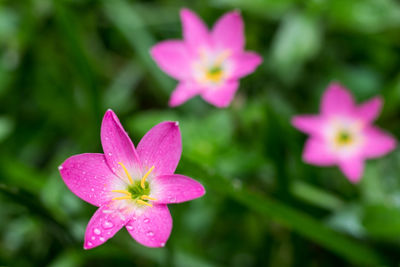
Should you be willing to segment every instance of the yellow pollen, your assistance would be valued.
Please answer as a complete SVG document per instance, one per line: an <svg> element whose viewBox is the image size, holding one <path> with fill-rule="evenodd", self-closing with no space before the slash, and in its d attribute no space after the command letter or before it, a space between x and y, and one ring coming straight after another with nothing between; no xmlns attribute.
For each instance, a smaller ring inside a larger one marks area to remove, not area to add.
<svg viewBox="0 0 400 267"><path fill-rule="evenodd" d="M133 180L131 176L126 168L123 163L119 162L118 163L124 170L131 184L133 184Z"/></svg>
<svg viewBox="0 0 400 267"><path fill-rule="evenodd" d="M157 199L151 197L146 195L142 195L140 198L144 200L147 200L145 199L150 200L156 201Z"/></svg>
<svg viewBox="0 0 400 267"><path fill-rule="evenodd" d="M131 196L124 196L122 197L117 197L112 199L112 201L117 200L131 199Z"/></svg>
<svg viewBox="0 0 400 267"><path fill-rule="evenodd" d="M131 193L125 190L110 190L113 192L125 194L130 196L131 194Z"/></svg>
<svg viewBox="0 0 400 267"><path fill-rule="evenodd" d="M140 204L145 205L152 207L152 205L142 200L137 200L136 202Z"/></svg>
<svg viewBox="0 0 400 267"><path fill-rule="evenodd" d="M219 82L222 79L223 75L223 71L219 68L215 70L208 70L206 73L206 75L205 80L214 82L215 83Z"/></svg>
<svg viewBox="0 0 400 267"><path fill-rule="evenodd" d="M141 186L144 190L145 188L145 181L147 177L148 177L155 167L153 165L146 173L142 178L141 181Z"/></svg>

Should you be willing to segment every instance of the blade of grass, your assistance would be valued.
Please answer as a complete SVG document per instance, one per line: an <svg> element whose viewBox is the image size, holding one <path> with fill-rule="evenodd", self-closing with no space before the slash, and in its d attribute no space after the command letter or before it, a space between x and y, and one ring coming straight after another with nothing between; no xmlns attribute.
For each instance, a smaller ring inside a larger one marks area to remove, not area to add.
<svg viewBox="0 0 400 267"><path fill-rule="evenodd" d="M164 74L159 69L151 58L149 52L150 47L155 44L156 40L146 28L141 17L135 9L124 0L115 0L113 1L103 0L104 11L108 17L118 30L122 33L138 56L140 60L148 69L150 73L158 84L161 91L154 92L156 97L161 101L165 101L167 97L174 87L174 82Z"/></svg>
<svg viewBox="0 0 400 267"><path fill-rule="evenodd" d="M232 198L256 212L286 226L304 237L316 243L343 258L355 264L359 264L363 266L375 266L382 265L383 261L382 256L367 246L352 239L339 232L333 230L317 220L298 210L272 199L255 192L250 191L244 187L236 187L226 178L218 174L213 173L185 158L184 157L180 165L185 166L185 170L189 170L187 174L198 179L207 186L218 192L226 195Z"/></svg>

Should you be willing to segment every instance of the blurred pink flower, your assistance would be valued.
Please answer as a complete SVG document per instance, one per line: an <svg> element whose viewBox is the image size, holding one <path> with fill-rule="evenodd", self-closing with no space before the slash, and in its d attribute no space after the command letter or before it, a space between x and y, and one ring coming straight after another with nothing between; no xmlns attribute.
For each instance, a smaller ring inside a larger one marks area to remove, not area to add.
<svg viewBox="0 0 400 267"><path fill-rule="evenodd" d="M309 115L295 116L291 122L297 129L310 135L310 137L307 141L303 153L303 159L306 163L322 166L338 165L339 167L351 182L356 183L361 179L364 167L364 161L367 159L380 157L392 151L396 146L396 140L391 136L372 124L378 116L382 107L382 99L378 97L372 99L358 106L354 102L352 95L344 88L340 84L332 83L328 88L322 97L321 110L319 115Z"/></svg>
<svg viewBox="0 0 400 267"><path fill-rule="evenodd" d="M263 60L257 53L244 51L244 45L245 43L243 21L238 11L233 11L226 14L216 22L211 32L200 18L194 13L188 9L182 9L180 13L183 27L183 34L184 40L169 40L161 42L152 47L151 52L152 57L163 71L180 82L172 94L169 104L172 107L180 105L196 95L201 95L207 102L221 108L229 105L233 98L239 86L238 80L242 77L252 73Z"/></svg>
<svg viewBox="0 0 400 267"><path fill-rule="evenodd" d="M99 207L91 219L86 229L84 248L90 249L100 245L110 238L124 226L135 240L143 245L150 247L163 247L168 239L172 228L172 220L167 204L178 203L194 199L203 196L205 191L202 185L196 181L188 177L174 173L181 156L181 137L178 122L163 122L152 128L142 139L136 149L113 111L109 109L104 116L101 128L101 138L104 154L94 153L79 154L68 158L59 168L62 178L70 190L79 197L91 204Z"/></svg>

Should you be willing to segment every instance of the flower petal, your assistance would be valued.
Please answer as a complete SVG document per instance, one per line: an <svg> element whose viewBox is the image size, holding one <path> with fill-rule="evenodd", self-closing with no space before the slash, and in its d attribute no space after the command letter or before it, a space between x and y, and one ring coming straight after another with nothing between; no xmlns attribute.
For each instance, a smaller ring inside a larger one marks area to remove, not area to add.
<svg viewBox="0 0 400 267"><path fill-rule="evenodd" d="M363 155L368 158L373 158L380 157L394 150L397 144L396 140L392 136L388 134L376 127L371 126L367 128L364 132L366 139L366 144L363 150Z"/></svg>
<svg viewBox="0 0 400 267"><path fill-rule="evenodd" d="M303 160L307 163L320 166L328 166L332 165L336 163L336 159L335 158L328 150L325 143L321 140L316 138L309 138L306 142L305 147L303 153Z"/></svg>
<svg viewBox="0 0 400 267"><path fill-rule="evenodd" d="M137 147L137 151L144 168L148 168L155 167L154 172L159 175L166 174L173 174L180 160L182 149L180 129L177 122L163 122L153 127L141 140Z"/></svg>
<svg viewBox="0 0 400 267"><path fill-rule="evenodd" d="M102 244L112 237L130 220L132 215L123 212L119 210L116 207L115 201L106 204L100 207L95 213L92 217L87 226L85 234L84 249L91 249L98 246Z"/></svg>
<svg viewBox="0 0 400 267"><path fill-rule="evenodd" d="M141 171L141 165L137 153L131 140L128 135L125 131L120 122L118 118L112 110L108 110L104 116L101 127L101 140L103 148L104 153L108 164L112 171L120 177L127 179L126 173L122 167L119 163L121 163L126 167L130 174L135 177L139 177L142 175L137 171Z"/></svg>
<svg viewBox="0 0 400 267"><path fill-rule="evenodd" d="M297 128L299 130L305 133L310 134L314 136L320 136L321 134L324 121L320 116L316 115L299 115L301 116L297 116L293 117L291 122L293 126Z"/></svg>
<svg viewBox="0 0 400 267"><path fill-rule="evenodd" d="M236 78L240 78L249 74L255 71L255 70L262 62L262 57L256 53L254 52L241 52L232 56L231 58L234 63L234 69L232 73L232 77Z"/></svg>
<svg viewBox="0 0 400 267"><path fill-rule="evenodd" d="M182 8L180 13L182 24L184 41L188 44L194 47L197 47L202 45L209 46L210 38L207 26L204 23L194 12L186 8Z"/></svg>
<svg viewBox="0 0 400 267"><path fill-rule="evenodd" d="M350 182L355 183L359 182L361 178L364 168L364 160L361 160L363 159L357 157L357 158L348 159L344 161L339 162L339 167L344 174L348 179Z"/></svg>
<svg viewBox="0 0 400 267"><path fill-rule="evenodd" d="M198 182L191 178L187 177L183 175L173 174L175 175L167 175L159 176L153 179L151 188L152 188L151 196L157 199L154 203L160 203L164 204L177 203L183 202L198 198L205 194L205 190L203 186Z"/></svg>
<svg viewBox="0 0 400 267"><path fill-rule="evenodd" d="M180 83L173 92L172 94L169 102L169 106L172 107L178 106L182 104L199 93L200 91L199 87L192 83Z"/></svg>
<svg viewBox="0 0 400 267"><path fill-rule="evenodd" d="M357 112L358 115L364 120L368 122L372 122L373 121L377 118L381 111L383 105L383 101L381 97L376 97L364 103L363 104L356 108Z"/></svg>
<svg viewBox="0 0 400 267"><path fill-rule="evenodd" d="M352 96L349 91L337 83L332 83L325 92L322 98L321 110L323 114L329 115L332 114L347 114L353 112L354 108L354 101Z"/></svg>
<svg viewBox="0 0 400 267"><path fill-rule="evenodd" d="M161 42L152 47L150 51L152 57L161 69L169 75L179 80L187 79L191 75L190 68L190 55L186 45L181 41L173 40Z"/></svg>
<svg viewBox="0 0 400 267"><path fill-rule="evenodd" d="M95 206L99 206L109 201L111 197L108 192L115 186L123 182L112 172L107 164L103 154L87 153L72 156L67 159L59 168L60 173L66 185L72 192L85 201Z"/></svg>
<svg viewBox="0 0 400 267"><path fill-rule="evenodd" d="M207 90L204 90L201 95L206 101L220 108L227 107L231 102L239 86L239 82L235 80L227 82L218 88L211 88Z"/></svg>
<svg viewBox="0 0 400 267"><path fill-rule="evenodd" d="M127 230L136 241L141 244L150 247L163 247L168 239L170 235L172 228L172 218L168 209L167 205L159 204L154 204L153 207L147 209L139 216L132 218L126 226Z"/></svg>
<svg viewBox="0 0 400 267"><path fill-rule="evenodd" d="M220 18L216 23L213 29L211 34L213 42L216 46L218 48L224 49L228 48L234 51L242 51L244 48L244 30L243 21L241 17L240 12L236 11L231 12L227 13Z"/></svg>

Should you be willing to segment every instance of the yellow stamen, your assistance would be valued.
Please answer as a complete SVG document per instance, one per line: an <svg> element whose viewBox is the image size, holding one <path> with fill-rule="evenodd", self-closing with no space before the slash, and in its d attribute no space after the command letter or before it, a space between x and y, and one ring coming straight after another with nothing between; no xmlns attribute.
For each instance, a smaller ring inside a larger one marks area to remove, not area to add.
<svg viewBox="0 0 400 267"><path fill-rule="evenodd" d="M207 71L206 74L205 80L207 81L211 81L216 83L220 81L222 79L223 75L223 74L222 70L219 69L215 71Z"/></svg>
<svg viewBox="0 0 400 267"><path fill-rule="evenodd" d="M133 184L133 181L131 176L126 168L123 163L119 162L118 161L119 166L120 164L121 166L124 170L131 184Z"/></svg>
<svg viewBox="0 0 400 267"><path fill-rule="evenodd" d="M137 203L145 205L152 207L152 205L142 200L137 200Z"/></svg>
<svg viewBox="0 0 400 267"><path fill-rule="evenodd" d="M141 181L141 186L144 190L145 186L145 181L147 177L148 177L155 167L153 165L142 178Z"/></svg>
<svg viewBox="0 0 400 267"><path fill-rule="evenodd" d="M157 199L151 197L146 195L142 195L140 198L144 200L147 200L145 199L150 200L156 201Z"/></svg>
<svg viewBox="0 0 400 267"><path fill-rule="evenodd" d="M113 192L125 194L130 196L131 194L131 193L125 190L111 190L111 192Z"/></svg>
<svg viewBox="0 0 400 267"><path fill-rule="evenodd" d="M131 199L131 196L124 196L122 197L117 197L112 199L112 201L117 200Z"/></svg>

